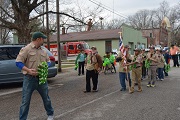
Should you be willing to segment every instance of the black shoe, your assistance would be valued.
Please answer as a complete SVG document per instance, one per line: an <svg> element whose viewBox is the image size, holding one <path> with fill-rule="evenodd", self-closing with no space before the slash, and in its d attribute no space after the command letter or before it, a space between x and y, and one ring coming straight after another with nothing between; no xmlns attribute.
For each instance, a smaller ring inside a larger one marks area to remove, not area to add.
<svg viewBox="0 0 180 120"><path fill-rule="evenodd" d="M82 92L87 93L88 93L92 91L86 91L86 90Z"/></svg>
<svg viewBox="0 0 180 120"><path fill-rule="evenodd" d="M125 88L121 88L120 91L126 91L126 89Z"/></svg>
<svg viewBox="0 0 180 120"><path fill-rule="evenodd" d="M80 76L80 74L77 75Z"/></svg>
<svg viewBox="0 0 180 120"><path fill-rule="evenodd" d="M84 74L85 73L81 74L84 75Z"/></svg>

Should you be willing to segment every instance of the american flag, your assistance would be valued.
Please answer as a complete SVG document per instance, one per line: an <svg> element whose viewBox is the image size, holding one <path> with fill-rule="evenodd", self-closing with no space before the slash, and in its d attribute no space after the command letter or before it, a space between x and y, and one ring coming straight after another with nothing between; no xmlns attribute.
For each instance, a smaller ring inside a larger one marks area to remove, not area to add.
<svg viewBox="0 0 180 120"><path fill-rule="evenodd" d="M125 51L122 39L121 33L120 32L119 45L119 49L123 54L123 56L126 56L126 51Z"/></svg>
<svg viewBox="0 0 180 120"><path fill-rule="evenodd" d="M122 56L124 63L123 61L122 66L124 66L124 70L126 71L127 69L126 65L125 67L126 61L126 56L125 58L126 54L126 51L125 51L122 39L121 33L120 32L119 45L119 49L122 54L123 54L123 58Z"/></svg>

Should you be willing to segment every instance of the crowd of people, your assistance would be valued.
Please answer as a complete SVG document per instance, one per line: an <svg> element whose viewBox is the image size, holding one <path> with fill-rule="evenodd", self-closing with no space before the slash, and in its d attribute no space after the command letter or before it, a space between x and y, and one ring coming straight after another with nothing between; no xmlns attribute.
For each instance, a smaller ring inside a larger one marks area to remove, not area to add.
<svg viewBox="0 0 180 120"><path fill-rule="evenodd" d="M75 69L79 68L78 69L78 75L84 75L84 68L86 68L86 89L83 93L94 92L98 92L98 77L100 72L105 70L103 68L109 65L112 65L116 73L116 69L114 63L117 62L119 63L119 78L121 87L121 91L126 91L126 79L128 82L129 93L134 93L134 86L136 82L138 86L138 92L142 92L141 80L145 79L148 75L148 82L147 87L155 87L155 83L156 79L160 80L164 80L164 75L168 76L169 67L171 57L173 59L174 67L179 67L179 53L180 51L178 47L174 45L171 46L170 50L163 51L160 49L155 50L155 47L150 47L150 51L146 52L143 48L142 50L138 49L134 49L134 55L132 56L129 52L129 45L124 46L125 55L120 51L117 57L115 58L112 53L107 53L104 57L104 59L99 55L96 47L94 46L90 49L93 50L86 55L82 49L78 55L75 63L76 65ZM20 108L19 116L19 120L26 120L28 115L31 98L33 91L37 90L41 96L43 101L46 112L48 117L47 120L54 120L54 110L52 106L50 98L48 94L48 83L44 82L43 84L39 84L40 79L38 66L42 63L47 63L47 66L50 66L51 63L48 54L40 47L43 45L44 41L47 37L43 33L39 32L34 32L32 35L32 39L31 43L21 49L16 59L16 66L21 69L24 76L22 92L22 102ZM93 87L91 89L91 78Z"/></svg>
<svg viewBox="0 0 180 120"><path fill-rule="evenodd" d="M180 51L178 47L172 44L170 49L155 49L155 47L154 46L150 46L148 51L145 51L145 49L137 49L139 48L134 49L134 53L132 56L129 52L129 46L125 45L123 50L127 52L126 56L120 51L117 57L115 59L115 56L110 52L106 52L102 60L98 53L97 49L94 45L92 48L92 52L90 52L87 56L82 50L78 56L82 56L83 60L84 65L85 63L86 69L86 90L83 92L91 92L91 89L90 78L92 78L93 87L92 91L97 93L98 89L98 76L100 71L104 72L107 66L113 66L113 67L116 73L115 63L114 65L115 62L119 63L119 68L118 70L119 74L119 78L121 87L120 91L126 91L126 79L128 82L129 93L133 93L135 85L139 86L138 87L138 92L142 91L141 81L147 78L148 80L147 87L155 87L155 83L157 79L158 80L163 81L165 77L163 76L168 76L168 72L170 69L170 59L174 60L173 61L174 67L179 67L179 54L178 54ZM83 74L85 69L82 69L81 62L80 57L77 57L76 61L76 65L79 58L79 67L78 74L79 76L81 72L81 68Z"/></svg>
<svg viewBox="0 0 180 120"><path fill-rule="evenodd" d="M121 87L121 91L125 91L126 89L125 80L128 80L129 89L129 93L133 93L134 91L134 85L138 85L138 90L136 91L141 92L142 90L141 81L145 79L147 77L148 80L147 87L155 87L155 84L156 80L160 80L162 81L164 80L164 76L168 76L168 72L170 69L170 59L174 60L173 61L174 67L179 67L179 59L178 61L179 54L178 54L180 51L178 47L172 44L170 49L155 49L155 47L153 46L149 47L149 51L145 51L145 49L134 49L134 55L130 55L128 51L129 51L129 46L127 45L126 44L125 49L127 53L126 56L123 56L122 52L120 52L116 60L119 62L119 76ZM130 76L130 72L131 70L131 74Z"/></svg>

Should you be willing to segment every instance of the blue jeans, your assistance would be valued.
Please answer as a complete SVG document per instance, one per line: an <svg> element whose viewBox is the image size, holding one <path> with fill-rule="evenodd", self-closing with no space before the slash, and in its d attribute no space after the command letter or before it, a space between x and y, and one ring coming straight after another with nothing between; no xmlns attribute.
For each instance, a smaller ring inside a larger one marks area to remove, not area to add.
<svg viewBox="0 0 180 120"><path fill-rule="evenodd" d="M119 72L119 76L120 82L122 89L126 90L126 85L125 80L127 77L126 73L122 72ZM130 87L131 85L130 73L128 71L128 78Z"/></svg>
<svg viewBox="0 0 180 120"><path fill-rule="evenodd" d="M25 74L23 83L22 98L22 102L20 107L19 120L26 120L28 115L29 107L32 94L34 90L37 90L41 96L44 104L44 106L48 116L54 114L54 111L51 104L51 101L48 95L48 86L47 81L45 84L39 85L39 83L38 78L28 75L26 75Z"/></svg>
<svg viewBox="0 0 180 120"><path fill-rule="evenodd" d="M158 68L158 78L160 79L164 79L164 73L163 75L164 68Z"/></svg>

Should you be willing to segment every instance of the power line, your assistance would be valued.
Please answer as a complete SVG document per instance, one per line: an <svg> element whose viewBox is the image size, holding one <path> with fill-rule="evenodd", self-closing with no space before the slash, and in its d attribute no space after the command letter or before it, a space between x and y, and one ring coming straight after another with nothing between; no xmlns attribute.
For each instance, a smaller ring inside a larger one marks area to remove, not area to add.
<svg viewBox="0 0 180 120"><path fill-rule="evenodd" d="M99 6L110 12L113 13L119 16L124 18L127 18L127 16L122 14L121 16L119 13L115 12L114 10L111 10L111 8L109 8L109 7L99 2L97 2L97 1L95 2L95 0L94 1L93 0L89 0L91 2ZM102 4L102 5L99 4ZM103 5L103 6L102 6Z"/></svg>

